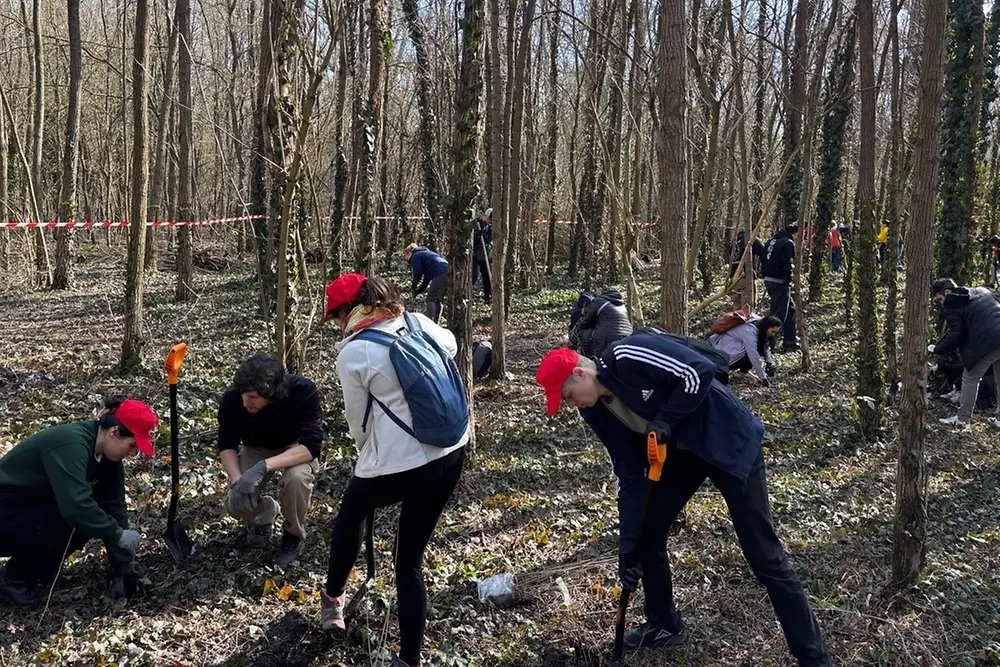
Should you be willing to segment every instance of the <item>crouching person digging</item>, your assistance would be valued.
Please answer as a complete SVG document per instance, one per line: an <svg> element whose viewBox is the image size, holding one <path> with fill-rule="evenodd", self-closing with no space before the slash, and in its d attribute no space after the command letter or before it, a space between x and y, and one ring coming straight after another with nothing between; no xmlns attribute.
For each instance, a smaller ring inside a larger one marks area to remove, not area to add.
<svg viewBox="0 0 1000 667"><path fill-rule="evenodd" d="M801 666L829 666L826 649L803 587L789 564L772 523L761 444L764 427L729 389L714 379L716 364L668 337L652 333L637 333L612 344L600 358L588 359L566 348L554 349L541 360L535 380L545 389L548 415L554 415L562 401L578 410L609 452L617 479L620 522L619 569L623 591L633 591L641 580L645 594L646 622L624 635L624 645L631 649L680 644L689 634L674 601L669 560L666 545L669 527L707 477L722 494L746 559L758 580L765 586L791 652ZM659 443L667 443L666 460L659 483L650 485L646 478L647 436L651 432Z"/></svg>
<svg viewBox="0 0 1000 667"><path fill-rule="evenodd" d="M317 387L311 380L300 376L287 374L278 358L259 352L243 363L235 373L233 385L222 397L218 413L218 444L221 462L228 476L230 485L226 505L231 514L245 521L247 546L259 548L268 544L279 507L284 518L282 535L275 561L278 566L286 567L294 561L306 536L305 521L311 498L316 463L322 439L322 414ZM271 495L263 495L268 482L278 472L278 502Z"/></svg>
<svg viewBox="0 0 1000 667"><path fill-rule="evenodd" d="M157 417L147 405L137 400L116 397L105 399L105 410L96 418L47 428L23 440L0 459L0 556L10 556L0 573L0 601L17 605L34 605L44 600L64 559L93 539L102 539L107 550L111 577L110 596L117 598L126 597L125 575L130 571L141 535L129 527L125 497L125 479L123 461L140 451L149 456L154 455L151 433L158 423Z"/></svg>

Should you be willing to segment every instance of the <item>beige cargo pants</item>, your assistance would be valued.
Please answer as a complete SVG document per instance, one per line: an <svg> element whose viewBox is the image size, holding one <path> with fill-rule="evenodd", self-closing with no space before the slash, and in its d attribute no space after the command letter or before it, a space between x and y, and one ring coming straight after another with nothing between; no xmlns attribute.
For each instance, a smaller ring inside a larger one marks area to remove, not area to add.
<svg viewBox="0 0 1000 667"><path fill-rule="evenodd" d="M284 521L282 529L302 539L306 538L305 521L311 497L316 466L316 460L296 465L278 472L278 501L269 495L262 495L251 512L239 512L230 507L227 499L226 506L229 513L250 525L270 525L277 519L279 505ZM280 453L285 450L273 450L262 448L241 446L238 453L240 467L241 471L246 471L260 461ZM276 473L268 473L260 487L262 494L269 482Z"/></svg>

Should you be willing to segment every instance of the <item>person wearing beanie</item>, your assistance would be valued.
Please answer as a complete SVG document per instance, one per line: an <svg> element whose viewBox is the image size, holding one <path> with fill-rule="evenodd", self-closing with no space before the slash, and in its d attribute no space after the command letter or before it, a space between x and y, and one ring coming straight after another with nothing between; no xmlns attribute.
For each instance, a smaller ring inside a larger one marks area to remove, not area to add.
<svg viewBox="0 0 1000 667"><path fill-rule="evenodd" d="M411 290L414 297L427 291L425 315L435 323L439 320L442 308L441 296L446 288L449 269L449 264L442 256L423 246L412 244L404 250L404 255L411 267L412 279L412 286Z"/></svg>
<svg viewBox="0 0 1000 667"><path fill-rule="evenodd" d="M769 315L782 320L783 352L794 352L798 350L796 327L796 305L792 299L791 286L793 277L795 253L795 236L798 232L798 226L793 224L786 227L767 242L763 273L763 278L770 300Z"/></svg>
<svg viewBox="0 0 1000 667"><path fill-rule="evenodd" d="M336 369L343 396L345 418L358 453L354 472L345 489L332 530L327 578L320 597L322 629L343 637L347 633L343 595L361 549L366 520L378 509L399 505L399 519L394 548L400 650L390 667L420 667L428 605L422 567L425 550L460 478L470 434L468 406L457 368L452 360L458 349L454 335L423 315L408 313L395 287L383 279L353 273L340 276L327 286L326 319L334 321L344 337L337 345ZM433 360L433 364L418 364L421 378L403 386L400 378L415 370L411 360ZM433 441L421 439L422 429L441 416L433 431L440 436ZM432 393L455 410L438 410ZM405 350L408 361L402 363L395 352Z"/></svg>
<svg viewBox="0 0 1000 667"><path fill-rule="evenodd" d="M132 562L140 541L140 534L129 526L126 506L124 460L140 452L153 457L152 433L158 424L158 418L148 405L137 400L110 396L104 400L104 409L98 417L46 428L24 439L0 459L0 556L10 557L0 572L0 602L26 606L36 604L44 600L64 559L94 538L104 541L110 567L110 597L126 597L125 576L132 568Z"/></svg>
<svg viewBox="0 0 1000 667"><path fill-rule="evenodd" d="M535 380L545 391L547 415L554 416L562 403L578 411L609 453L615 475L619 516L619 576L623 590L634 591L641 581L644 591L646 622L625 633L624 644L629 649L680 644L687 638L688 631L674 600L667 544L670 526L706 479L721 493L746 560L767 593L793 656L802 667L829 667L829 657L805 590L792 568L775 531L768 494L762 447L764 426L728 388L715 379L716 367L711 361L668 336L640 332L613 343L600 357L586 358L567 348L552 349L539 363ZM652 435L667 448L660 481L654 484L647 480L647 437Z"/></svg>

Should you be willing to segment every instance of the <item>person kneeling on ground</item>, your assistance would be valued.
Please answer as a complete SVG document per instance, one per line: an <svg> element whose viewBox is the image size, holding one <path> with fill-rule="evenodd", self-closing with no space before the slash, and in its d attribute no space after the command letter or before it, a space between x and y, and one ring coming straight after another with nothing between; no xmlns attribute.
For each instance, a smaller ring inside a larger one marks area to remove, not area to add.
<svg viewBox="0 0 1000 667"><path fill-rule="evenodd" d="M711 345L728 356L730 361L729 370L746 373L753 370L765 385L774 374L771 346L781 331L782 322L772 315L763 318L753 313L747 321L719 334L713 334L708 338Z"/></svg>
<svg viewBox="0 0 1000 667"><path fill-rule="evenodd" d="M979 385L987 370L992 366L995 378L1000 377L1000 298L987 288L958 287L952 279L942 279L935 282L932 287L935 299L943 305L943 313L948 328L938 343L928 346L928 353L946 355L958 349L964 366L960 405L957 415L939 420L942 424L964 428L969 426L978 394ZM995 426L1000 427L1000 385L998 385L997 415L989 421Z"/></svg>
<svg viewBox="0 0 1000 667"><path fill-rule="evenodd" d="M411 266L412 278L412 293L414 297L426 291L427 295L426 300L425 315L436 324L439 320L442 308L441 297L447 286L449 263L440 255L423 246L412 244L405 251L404 255Z"/></svg>
<svg viewBox="0 0 1000 667"><path fill-rule="evenodd" d="M578 350L585 356L598 356L612 343L631 334L633 327L620 292L616 290L605 290L588 305L569 335L569 347Z"/></svg>
<svg viewBox="0 0 1000 667"><path fill-rule="evenodd" d="M485 379L489 374L492 364L492 344L488 341L477 341L473 343L473 380L480 380Z"/></svg>
<svg viewBox="0 0 1000 667"><path fill-rule="evenodd" d="M275 561L279 567L286 567L294 561L306 536L305 521L311 498L315 471L322 440L322 415L318 390L312 381L301 376L286 374L280 360L265 353L257 353L240 365L235 374L233 384L223 395L218 412L218 446L221 462L228 476L229 488L226 505L230 513L245 523L247 545L256 548L268 544L279 505L284 518L283 531ZM261 496L268 481L277 471L281 472L278 503L269 495Z"/></svg>
<svg viewBox="0 0 1000 667"><path fill-rule="evenodd" d="M126 597L125 576L130 571L141 535L129 526L126 510L124 460L140 451L151 457L154 452L150 434L158 423L157 417L147 405L137 400L114 397L105 399L105 410L96 418L47 428L23 440L0 459L0 556L11 557L0 572L0 601L18 605L32 605L44 600L64 559L94 538L103 540L110 565L111 585L108 594L115 598Z"/></svg>
<svg viewBox="0 0 1000 667"><path fill-rule="evenodd" d="M378 508L401 504L395 548L395 573L398 602L400 649L393 667L420 667L428 602L421 568L425 549L462 473L465 446L470 436L467 397L454 361L457 348L454 335L424 316L407 313L394 287L381 279L352 273L340 276L327 287L326 319L333 319L345 337L338 345L337 371L344 398L345 416L359 453L354 475L346 488L332 532L328 576L321 598L321 627L342 635L346 630L342 597L351 571L360 552L366 519Z"/></svg>
<svg viewBox="0 0 1000 667"><path fill-rule="evenodd" d="M600 358L588 359L564 347L549 352L539 364L535 380L545 389L548 416L556 413L562 401L579 412L609 452L617 480L620 525L619 572L623 589L633 591L641 580L645 591L646 622L625 634L625 646L633 648L680 644L689 634L674 602L667 542L670 525L707 477L722 494L746 560L759 581L765 586L792 654L802 666L829 666L829 658L817 623L802 585L790 565L773 527L762 451L763 425L731 391L713 378L717 369L710 361L667 336L638 333L612 344ZM646 477L646 439L652 431L668 448L661 481L650 487Z"/></svg>

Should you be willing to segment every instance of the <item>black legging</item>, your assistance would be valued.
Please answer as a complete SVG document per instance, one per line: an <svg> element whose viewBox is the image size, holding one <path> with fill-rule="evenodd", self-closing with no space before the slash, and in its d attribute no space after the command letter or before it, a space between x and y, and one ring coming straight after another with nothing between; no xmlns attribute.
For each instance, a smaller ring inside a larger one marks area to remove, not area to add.
<svg viewBox="0 0 1000 667"><path fill-rule="evenodd" d="M395 570L399 615L400 639L400 659L411 665L419 664L427 611L427 600L422 571L423 555L445 505L453 493L461 474L464 461L464 446L442 458L415 469L373 478L352 477L345 492L333 527L326 593L333 598L343 595L349 575L360 553L364 532L364 520L371 510L402 502L395 547Z"/></svg>

